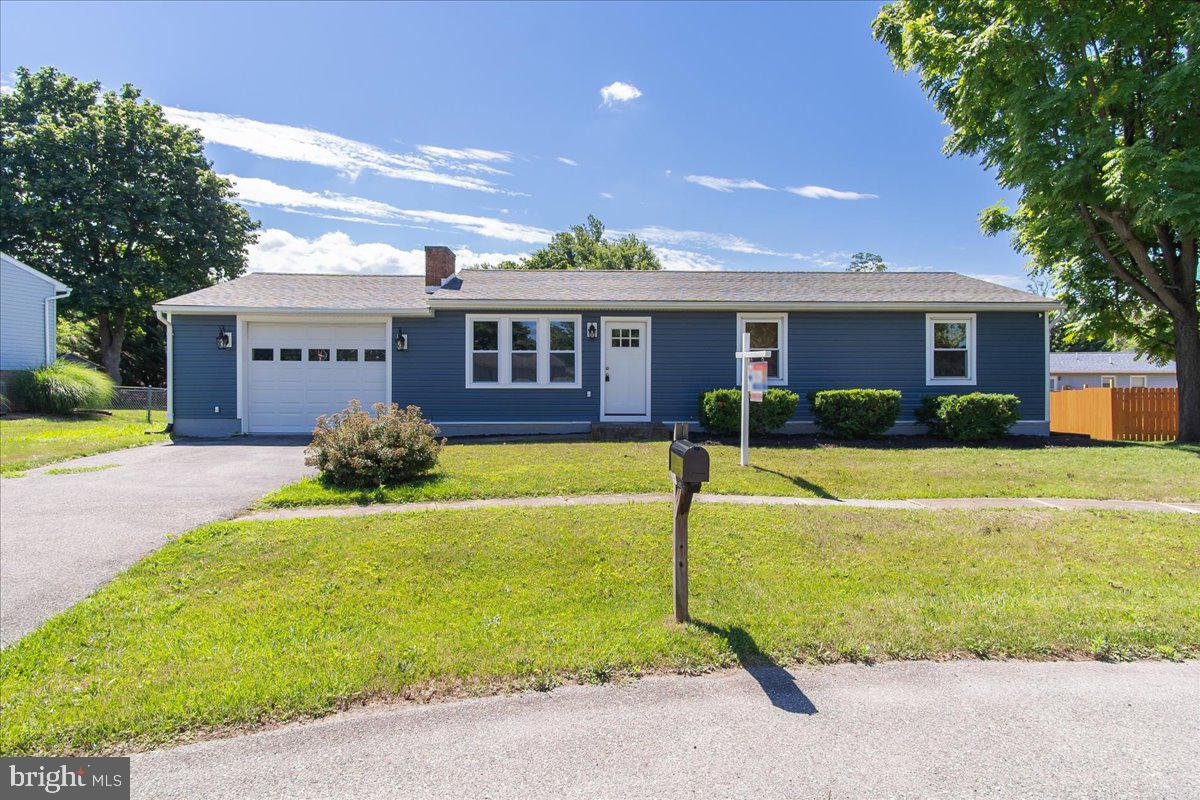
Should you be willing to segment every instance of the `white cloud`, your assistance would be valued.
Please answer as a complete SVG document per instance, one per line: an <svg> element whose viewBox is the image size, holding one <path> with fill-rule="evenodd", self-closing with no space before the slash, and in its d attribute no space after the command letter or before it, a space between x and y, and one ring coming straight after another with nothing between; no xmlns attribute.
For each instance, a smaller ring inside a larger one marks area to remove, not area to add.
<svg viewBox="0 0 1200 800"><path fill-rule="evenodd" d="M389 204L360 197L329 192L315 193L286 186L264 179L226 175L238 191L240 200L249 205L274 207L302 213L335 212L339 215L329 217L334 219L388 225L403 223L436 223L481 236L509 241L540 244L550 240L552 231L536 227L489 217L430 210L404 209ZM330 216L322 213L317 216Z"/></svg>
<svg viewBox="0 0 1200 800"><path fill-rule="evenodd" d="M686 176L685 180L689 182L722 192L731 192L737 189L773 190L773 188L753 179L735 179L693 174Z"/></svg>
<svg viewBox="0 0 1200 800"><path fill-rule="evenodd" d="M366 171L397 179L449 186L488 193L508 193L487 179L458 173L466 171L493 174L501 171L477 161L460 163L459 154L485 154L490 161L505 155L495 151L477 150L456 150L427 146L420 154L391 152L370 144L310 128L270 123L231 115L164 107L164 113L173 122L198 128L207 141L239 149L263 157L327 167L352 177Z"/></svg>
<svg viewBox="0 0 1200 800"><path fill-rule="evenodd" d="M418 145L417 149L426 155L438 158L465 161L497 161L506 162L511 161L512 154L506 151L496 151L474 148L457 149L428 145Z"/></svg>
<svg viewBox="0 0 1200 800"><path fill-rule="evenodd" d="M659 246L653 246L652 248L661 261L664 270L691 271L713 271L725 269L726 265L713 257L691 251Z"/></svg>
<svg viewBox="0 0 1200 800"><path fill-rule="evenodd" d="M294 209L318 209L358 215L381 220L396 216L401 210L384 202L330 192L314 193L279 184L266 179L241 177L234 175L224 175L233 183L241 201L248 204Z"/></svg>
<svg viewBox="0 0 1200 800"><path fill-rule="evenodd" d="M858 200L875 199L879 196L874 194L838 190L826 187L811 185L797 187L788 187L785 191L804 197L815 199Z"/></svg>
<svg viewBox="0 0 1200 800"><path fill-rule="evenodd" d="M555 159L559 162L572 167L578 166L578 162L570 158L562 156L559 156Z"/></svg>
<svg viewBox="0 0 1200 800"><path fill-rule="evenodd" d="M424 251L420 248L404 250L385 243L356 243L344 232L336 231L311 239L294 235L282 229L266 229L259 234L259 241L248 250L250 272L267 272L355 274L424 274ZM458 267L463 268L523 258L527 253L474 252L468 247L456 249Z"/></svg>
<svg viewBox="0 0 1200 800"><path fill-rule="evenodd" d="M614 199L614 195L608 192L600 192L599 195L601 198L608 199Z"/></svg>
<svg viewBox="0 0 1200 800"><path fill-rule="evenodd" d="M492 238L538 244L548 242L554 233L542 228L510 222L494 218L428 210L400 210L400 215L409 220L447 224L460 230Z"/></svg>
<svg viewBox="0 0 1200 800"><path fill-rule="evenodd" d="M618 102L622 103L631 101L642 96L643 92L638 88L631 84L619 81L616 81L600 89L603 104L610 106Z"/></svg>
<svg viewBox="0 0 1200 800"><path fill-rule="evenodd" d="M791 254L777 252L760 246L737 235L687 230L678 230L654 226L647 226L634 231L638 236L648 241L670 245L694 245L744 254L782 256L790 256Z"/></svg>

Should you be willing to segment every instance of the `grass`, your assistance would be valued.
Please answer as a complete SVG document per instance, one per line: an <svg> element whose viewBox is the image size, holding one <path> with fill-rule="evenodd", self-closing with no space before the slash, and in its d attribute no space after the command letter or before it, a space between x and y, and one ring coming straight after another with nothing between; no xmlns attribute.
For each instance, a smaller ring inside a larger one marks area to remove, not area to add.
<svg viewBox="0 0 1200 800"><path fill-rule="evenodd" d="M115 462L97 465L73 467L55 468L47 469L45 474L52 475L60 475L86 473L101 471L119 466Z"/></svg>
<svg viewBox="0 0 1200 800"><path fill-rule="evenodd" d="M105 414L83 412L73 416L14 415L0 419L0 472L9 477L17 475L23 471L54 462L147 444L165 439L166 434L146 435L146 430L161 430L165 425L165 412L153 412L151 424L146 424L144 411L116 411Z"/></svg>
<svg viewBox="0 0 1200 800"><path fill-rule="evenodd" d="M670 510L666 504L434 511L357 518L219 523L189 532L125 572L86 600L0 652L0 751L9 754L120 751L324 713L374 699L430 697L554 686L565 680L599 681L654 671L698 672L759 659L781 663L949 657L1093 658L1196 657L1200 646L1200 530L1187 515L1040 511L948 512L702 505L692 512L690 626L670 620Z"/></svg>
<svg viewBox="0 0 1200 800"><path fill-rule="evenodd" d="M1140 444L961 447L924 440L871 443L838 443L813 438L752 448L751 469L738 466L738 447L724 444L708 444L713 479L704 491L728 494L794 495L833 498L1011 497L1024 496L1192 501L1200 500L1200 447ZM281 507L549 495L667 491L665 442L613 442L561 441L539 442L452 444L444 448L437 472L420 481L374 490L349 490L327 485L315 477L277 489L259 502L262 507Z"/></svg>

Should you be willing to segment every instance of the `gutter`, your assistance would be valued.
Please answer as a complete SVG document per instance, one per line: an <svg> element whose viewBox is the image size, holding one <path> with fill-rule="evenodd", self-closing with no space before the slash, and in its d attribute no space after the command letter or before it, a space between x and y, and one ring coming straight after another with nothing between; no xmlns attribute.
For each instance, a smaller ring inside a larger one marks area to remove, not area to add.
<svg viewBox="0 0 1200 800"><path fill-rule="evenodd" d="M155 306L155 315L158 320L165 325L167 330L166 345L166 363L167 406L166 410L167 418L165 430L169 433L173 431L173 328L171 314L161 311Z"/></svg>
<svg viewBox="0 0 1200 800"><path fill-rule="evenodd" d="M57 283L55 294L46 298L44 302L44 333L46 364L51 363L57 359L56 323L56 306L52 312L51 303L69 297L72 289ZM52 338L52 332L55 334Z"/></svg>
<svg viewBox="0 0 1200 800"><path fill-rule="evenodd" d="M712 310L765 311L859 311L882 310L945 311L1062 311L1063 305L1052 301L1040 302L977 302L973 303L947 302L877 302L873 303L832 301L779 303L765 302L691 301L550 301L440 298L435 294L429 301L430 307L436 309L490 310L523 309L602 310L635 310L639 311L672 310L706 311Z"/></svg>

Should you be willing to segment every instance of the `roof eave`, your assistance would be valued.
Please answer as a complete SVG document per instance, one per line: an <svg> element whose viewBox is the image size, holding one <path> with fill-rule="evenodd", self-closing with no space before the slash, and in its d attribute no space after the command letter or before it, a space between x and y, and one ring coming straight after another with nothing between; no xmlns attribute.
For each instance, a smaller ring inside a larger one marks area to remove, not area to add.
<svg viewBox="0 0 1200 800"><path fill-rule="evenodd" d="M284 315L337 315L376 316L383 315L405 317L430 317L433 313L430 308L340 308L333 307L303 308L268 306L196 305L182 305L166 303L159 303L152 307L154 311L172 314L261 314Z"/></svg>
<svg viewBox="0 0 1200 800"><path fill-rule="evenodd" d="M629 301L515 300L450 298L436 294L429 299L430 308L499 310L510 309L654 310L736 310L757 309L766 311L815 310L842 310L847 311L866 310L1047 311L1061 310L1062 305L1051 301L1004 301L982 302L932 301L915 302L907 301L851 302L827 301L802 302L666 301L645 302Z"/></svg>

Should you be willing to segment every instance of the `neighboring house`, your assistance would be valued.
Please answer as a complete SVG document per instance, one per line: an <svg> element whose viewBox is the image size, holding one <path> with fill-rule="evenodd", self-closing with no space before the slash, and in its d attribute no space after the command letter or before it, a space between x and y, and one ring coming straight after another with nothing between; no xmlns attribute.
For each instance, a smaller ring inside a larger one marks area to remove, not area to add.
<svg viewBox="0 0 1200 800"><path fill-rule="evenodd" d="M914 411L924 395L978 391L1014 393L1022 400L1016 433L1048 434L1047 312L1058 306L1046 298L953 273L903 273L455 270L455 255L445 247L426 247L426 276L343 276L257 273L165 301L154 307L168 328L169 412L176 432L187 435L309 432L317 415L340 409L349 401L415 404L448 435L582 432L602 422L696 423L701 391L737 385L741 332L750 331L754 348L770 350L770 382L799 393L802 399L786 431L813 431L808 391L858 387L899 388L903 408L897 432L917 432Z"/></svg>
<svg viewBox="0 0 1200 800"><path fill-rule="evenodd" d="M61 283L5 254L0 254L0 384L6 385L10 374L16 371L32 369L54 361L56 356L56 302L70 294L70 289Z"/></svg>
<svg viewBox="0 0 1200 800"><path fill-rule="evenodd" d="M1162 365L1158 365L1133 351L1113 352L1075 352L1050 353L1050 372L1051 390L1105 387L1125 388L1130 387L1171 388L1177 387L1175 363L1171 360Z"/></svg>

